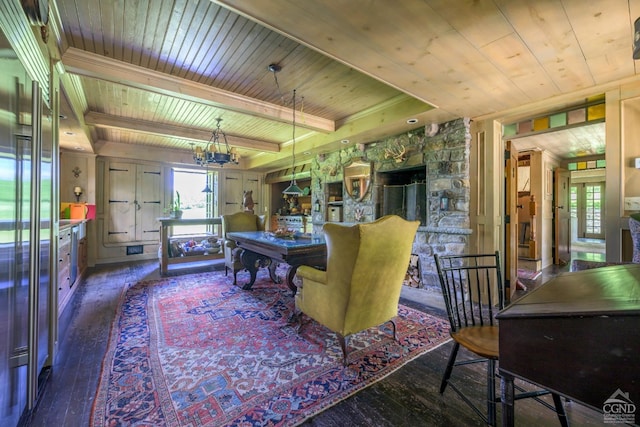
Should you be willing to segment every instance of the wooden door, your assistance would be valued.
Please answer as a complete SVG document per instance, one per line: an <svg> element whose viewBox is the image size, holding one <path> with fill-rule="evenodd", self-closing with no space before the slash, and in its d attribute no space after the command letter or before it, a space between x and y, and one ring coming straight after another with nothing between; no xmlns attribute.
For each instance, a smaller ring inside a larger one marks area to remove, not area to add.
<svg viewBox="0 0 640 427"><path fill-rule="evenodd" d="M518 236L517 188L517 176L518 154L510 141L506 141L505 164L505 211L506 215L505 224L505 283L507 300L509 300L514 293L517 287Z"/></svg>
<svg viewBox="0 0 640 427"><path fill-rule="evenodd" d="M256 215L260 215L265 214L264 210L262 207L262 203L260 179L260 175L252 173L243 173L243 191L252 191L252 197L254 204L253 210Z"/></svg>
<svg viewBox="0 0 640 427"><path fill-rule="evenodd" d="M129 163L111 162L107 171L109 188L107 204L108 208L108 221L106 241L109 243L129 242L135 240L135 230L136 216L134 203L135 197L136 165Z"/></svg>
<svg viewBox="0 0 640 427"><path fill-rule="evenodd" d="M243 210L243 177L241 172L227 172L224 173L223 183L222 214L232 214Z"/></svg>
<svg viewBox="0 0 640 427"><path fill-rule="evenodd" d="M571 260L571 249L570 249L571 235L570 194L570 172L562 168L556 168L554 175L554 201L553 205L554 213L554 244L555 246L554 259L555 264L565 265Z"/></svg>
<svg viewBox="0 0 640 427"><path fill-rule="evenodd" d="M162 211L161 200L162 182L162 168L158 165L137 165L136 192L136 197L134 201L134 205L136 217L136 241L159 241L160 224L157 218L161 216Z"/></svg>

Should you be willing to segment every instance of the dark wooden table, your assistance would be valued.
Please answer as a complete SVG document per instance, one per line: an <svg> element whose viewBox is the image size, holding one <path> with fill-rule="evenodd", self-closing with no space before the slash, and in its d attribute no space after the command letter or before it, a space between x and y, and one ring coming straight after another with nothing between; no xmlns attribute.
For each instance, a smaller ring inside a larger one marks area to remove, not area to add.
<svg viewBox="0 0 640 427"><path fill-rule="evenodd" d="M285 278L286 283L294 293L298 290L292 281L299 265L307 265L321 267L326 267L326 243L323 235L300 235L290 238L275 237L268 232L258 231L250 232L227 232L227 238L236 241L237 245L242 249L241 258L243 264L250 274L250 280L242 289L251 289L255 281L259 266L265 264L264 260L270 260L269 271L271 279L277 283L281 282L274 271L281 261L289 265Z"/></svg>
<svg viewBox="0 0 640 427"><path fill-rule="evenodd" d="M518 377L595 409L603 413L603 422L609 417L627 416L632 409L637 423L640 412L640 383L640 265L633 264L599 268L560 275L516 301L497 315L499 322L499 370L501 375L503 426L514 426L514 377Z"/></svg>

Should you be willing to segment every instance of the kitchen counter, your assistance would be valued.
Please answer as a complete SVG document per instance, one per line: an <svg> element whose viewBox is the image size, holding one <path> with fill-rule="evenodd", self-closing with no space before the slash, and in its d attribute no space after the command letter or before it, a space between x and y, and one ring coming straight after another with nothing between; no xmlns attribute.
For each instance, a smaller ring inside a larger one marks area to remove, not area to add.
<svg viewBox="0 0 640 427"><path fill-rule="evenodd" d="M62 219L60 220L59 221L59 229L62 230L66 228L72 227L75 225L77 225L88 222L90 220L84 219Z"/></svg>

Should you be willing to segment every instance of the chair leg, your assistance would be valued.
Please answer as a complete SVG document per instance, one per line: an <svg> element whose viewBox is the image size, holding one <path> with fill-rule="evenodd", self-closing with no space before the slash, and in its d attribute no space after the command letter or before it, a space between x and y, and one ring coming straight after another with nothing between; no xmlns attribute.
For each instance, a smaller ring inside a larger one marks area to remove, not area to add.
<svg viewBox="0 0 640 427"><path fill-rule="evenodd" d="M233 271L233 285L237 285L237 273L239 270L234 268Z"/></svg>
<svg viewBox="0 0 640 427"><path fill-rule="evenodd" d="M288 319L288 323L294 325L292 324L297 324L297 330L299 333L302 324L301 320L302 314L300 310L296 307L294 307L294 309Z"/></svg>
<svg viewBox="0 0 640 427"><path fill-rule="evenodd" d="M566 414L564 405L559 395L554 393L552 393L553 400L555 405L555 407L561 426L566 427L570 426L569 425L568 419Z"/></svg>
<svg viewBox="0 0 640 427"><path fill-rule="evenodd" d="M229 275L228 274L228 266L225 265L225 276Z"/></svg>
<svg viewBox="0 0 640 427"><path fill-rule="evenodd" d="M495 360L491 359L488 359L487 368L487 424L491 426L496 426L496 402L495 379Z"/></svg>
<svg viewBox="0 0 640 427"><path fill-rule="evenodd" d="M398 342L397 333L397 326L394 319L388 321L392 326L392 333L393 339L397 342Z"/></svg>
<svg viewBox="0 0 640 427"><path fill-rule="evenodd" d="M341 334L337 334L337 337L341 347L343 355L343 366L347 367L347 356L348 340L348 336L342 336Z"/></svg>
<svg viewBox="0 0 640 427"><path fill-rule="evenodd" d="M459 348L459 344L456 342L454 342L454 345L450 354L448 362L441 382L440 389L440 394L444 393L449 381L452 371L457 355Z"/></svg>

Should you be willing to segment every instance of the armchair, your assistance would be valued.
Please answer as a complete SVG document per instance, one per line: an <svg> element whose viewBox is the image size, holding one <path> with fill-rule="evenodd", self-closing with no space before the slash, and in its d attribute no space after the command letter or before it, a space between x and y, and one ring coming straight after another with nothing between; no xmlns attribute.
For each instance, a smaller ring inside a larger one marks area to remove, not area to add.
<svg viewBox="0 0 640 427"><path fill-rule="evenodd" d="M632 263L640 263L640 213L635 213L630 215L629 224L630 231L632 239L633 247Z"/></svg>
<svg viewBox="0 0 640 427"><path fill-rule="evenodd" d="M309 266L300 266L297 271L297 276L302 279L302 284L295 296L296 313L294 317L298 317L300 312L305 314L336 333L343 353L343 364L347 363L348 338L352 334L388 322L392 323L394 339L396 339L394 318L397 314L402 283L408 268L415 234L419 225L419 221L407 221L394 214L380 218L374 222L347 226L331 223L325 224L323 228L327 245L327 266L325 272Z"/></svg>
<svg viewBox="0 0 640 427"><path fill-rule="evenodd" d="M258 231L265 231L265 217L246 212L238 212L236 213L222 216L222 232L224 240L225 277L228 273L229 268L233 271L234 280L232 284L237 285L237 272L244 268L240 258L240 251L235 250L237 246L235 241L227 239L227 232Z"/></svg>

